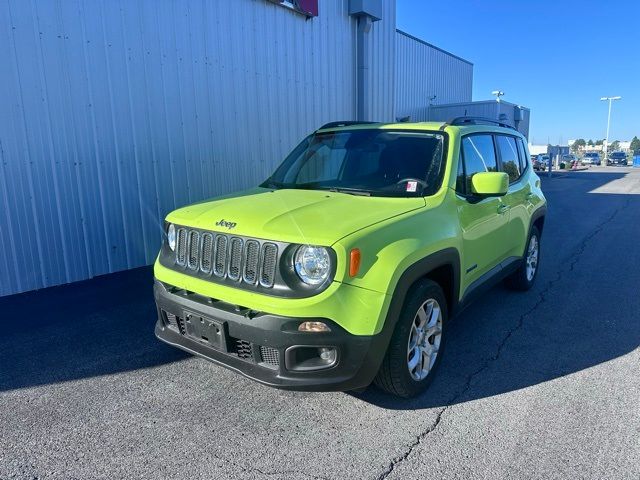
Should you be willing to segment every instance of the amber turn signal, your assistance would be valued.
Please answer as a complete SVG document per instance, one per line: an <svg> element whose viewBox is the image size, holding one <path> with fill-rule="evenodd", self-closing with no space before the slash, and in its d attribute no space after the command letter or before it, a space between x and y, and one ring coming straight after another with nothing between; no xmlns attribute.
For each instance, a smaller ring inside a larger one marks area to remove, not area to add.
<svg viewBox="0 0 640 480"><path fill-rule="evenodd" d="M351 250L350 255L350 260L349 275L354 278L358 273L360 267L361 261L361 254L360 249L356 248Z"/></svg>

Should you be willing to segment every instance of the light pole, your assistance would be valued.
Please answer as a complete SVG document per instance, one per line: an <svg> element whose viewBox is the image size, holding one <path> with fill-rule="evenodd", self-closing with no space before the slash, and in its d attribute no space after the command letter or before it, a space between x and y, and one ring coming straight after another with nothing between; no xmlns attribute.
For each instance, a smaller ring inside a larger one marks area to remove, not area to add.
<svg viewBox="0 0 640 480"><path fill-rule="evenodd" d="M503 96L504 96L504 92L503 92L499 90L495 90L490 93L496 97L497 102L500 102L500 97Z"/></svg>
<svg viewBox="0 0 640 480"><path fill-rule="evenodd" d="M611 97L601 97L601 101L609 101L608 109L608 113L607 128L606 136L604 144L604 164L606 164L608 157L608 144L610 128L610 121L611 115L612 101L619 100L623 97L619 96L615 96Z"/></svg>

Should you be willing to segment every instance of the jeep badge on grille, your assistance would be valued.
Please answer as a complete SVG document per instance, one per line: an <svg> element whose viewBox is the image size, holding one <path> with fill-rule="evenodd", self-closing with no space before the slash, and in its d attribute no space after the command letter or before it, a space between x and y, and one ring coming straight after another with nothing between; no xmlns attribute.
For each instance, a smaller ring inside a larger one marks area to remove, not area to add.
<svg viewBox="0 0 640 480"><path fill-rule="evenodd" d="M216 222L215 226L220 226L226 228L227 228L230 230L234 228L237 224L234 222L229 222L223 219L219 220L221 221Z"/></svg>

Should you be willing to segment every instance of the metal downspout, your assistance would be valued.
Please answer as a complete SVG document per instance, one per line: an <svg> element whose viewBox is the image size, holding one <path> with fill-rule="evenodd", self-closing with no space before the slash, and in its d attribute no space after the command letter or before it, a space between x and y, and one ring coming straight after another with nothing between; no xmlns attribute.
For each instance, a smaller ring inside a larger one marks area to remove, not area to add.
<svg viewBox="0 0 640 480"><path fill-rule="evenodd" d="M358 17L358 23L356 45L357 54L356 55L357 70L356 77L356 115L358 121L366 121L370 120L370 106L366 99L370 99L369 76L370 43L368 40L368 33L371 31L372 19L368 16L363 15Z"/></svg>

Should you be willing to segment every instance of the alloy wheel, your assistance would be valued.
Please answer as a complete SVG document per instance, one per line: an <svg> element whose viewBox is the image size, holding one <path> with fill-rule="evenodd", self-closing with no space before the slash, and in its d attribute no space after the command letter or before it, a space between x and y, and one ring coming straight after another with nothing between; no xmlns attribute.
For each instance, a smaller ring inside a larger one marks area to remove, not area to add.
<svg viewBox="0 0 640 480"><path fill-rule="evenodd" d="M416 313L413 321L408 341L407 356L407 365L411 376L415 381L420 381L426 378L434 365L438 354L442 337L442 325L443 321L441 308L435 299L427 299L420 307Z"/></svg>
<svg viewBox="0 0 640 480"><path fill-rule="evenodd" d="M539 251L539 243L536 235L533 235L530 240L529 245L526 261L526 271L527 279L530 283L535 275L538 263Z"/></svg>

